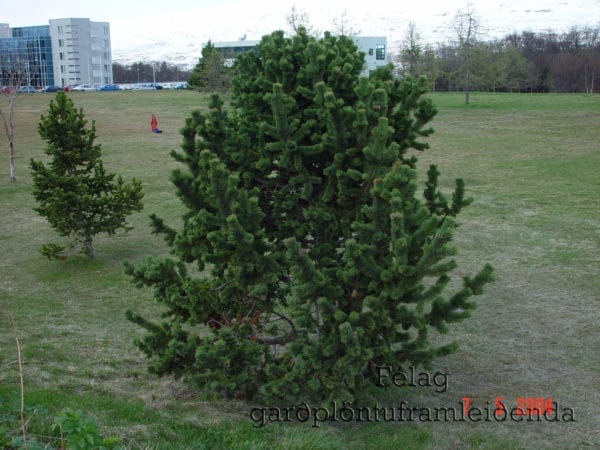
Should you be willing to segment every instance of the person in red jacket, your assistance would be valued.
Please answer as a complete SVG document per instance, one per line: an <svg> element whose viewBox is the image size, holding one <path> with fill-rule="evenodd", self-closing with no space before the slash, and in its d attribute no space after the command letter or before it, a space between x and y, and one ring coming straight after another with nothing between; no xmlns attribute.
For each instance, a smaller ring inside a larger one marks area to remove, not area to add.
<svg viewBox="0 0 600 450"><path fill-rule="evenodd" d="M156 118L155 114L152 114L151 119L151 128L152 132L157 133L159 133L163 132L159 129L158 128L157 124L158 124L157 118Z"/></svg>

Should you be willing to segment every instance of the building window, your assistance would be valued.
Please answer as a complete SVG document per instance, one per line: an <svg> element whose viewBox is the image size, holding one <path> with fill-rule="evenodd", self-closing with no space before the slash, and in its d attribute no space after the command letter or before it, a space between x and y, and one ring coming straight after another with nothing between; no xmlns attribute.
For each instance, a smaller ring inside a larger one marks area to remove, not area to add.
<svg viewBox="0 0 600 450"><path fill-rule="evenodd" d="M383 44L380 44L376 45L376 60L385 60L385 45Z"/></svg>
<svg viewBox="0 0 600 450"><path fill-rule="evenodd" d="M372 48L370 48L368 52L369 56L373 56L373 52L374 53Z"/></svg>

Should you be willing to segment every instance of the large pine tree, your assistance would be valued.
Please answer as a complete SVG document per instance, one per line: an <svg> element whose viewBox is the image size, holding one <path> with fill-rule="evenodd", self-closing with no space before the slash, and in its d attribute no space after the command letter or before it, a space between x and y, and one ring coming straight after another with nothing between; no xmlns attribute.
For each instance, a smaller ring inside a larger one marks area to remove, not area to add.
<svg viewBox="0 0 600 450"><path fill-rule="evenodd" d="M354 398L375 381L375 367L383 365L430 364L436 357L453 352L457 345L432 346L428 340L429 330L445 331L447 324L465 319L475 305L469 298L482 292L482 286L492 278L489 265L472 278L465 276L462 288L449 296L442 293L455 266L451 242L456 216L465 205L463 181L458 180L451 202L437 189L438 170L432 166L423 198L417 194L416 152L428 148L420 139L433 132L427 125L436 112L430 100L423 97L426 82L394 79L389 67L360 78L364 60L351 39L329 35L317 40L301 30L291 39L277 32L263 38L256 53L243 54L237 61L231 108L224 108L219 96L212 96L207 113L196 112L184 122L182 153L171 152L182 165L171 178L186 209L181 230L175 230L158 217L152 216L154 232L163 233L173 252L170 258L150 258L126 269L139 286L153 286L156 300L166 308L162 322L151 321L130 311L127 317L149 331L137 344L151 357L151 370L159 374L171 373L225 396L306 397L345 400Z"/></svg>
<svg viewBox="0 0 600 450"><path fill-rule="evenodd" d="M38 128L39 134L47 143L45 153L51 157L49 164L31 159L31 165L34 187L33 194L39 205L35 210L47 219L50 225L62 236L73 237L75 241L74 245L81 247L90 257L94 257L93 239L96 234L104 232L110 235L122 228L127 229L126 217L134 211L140 211L143 207L142 199L143 195L141 182L135 178L130 182L125 182L122 177L107 173L104 168L101 158L101 146L94 143L96 136L94 121L89 129L83 111L75 108L71 99L64 92L58 92L54 101L50 102L47 116L42 116ZM50 257L58 255L64 248L55 244L43 246L42 252Z"/></svg>

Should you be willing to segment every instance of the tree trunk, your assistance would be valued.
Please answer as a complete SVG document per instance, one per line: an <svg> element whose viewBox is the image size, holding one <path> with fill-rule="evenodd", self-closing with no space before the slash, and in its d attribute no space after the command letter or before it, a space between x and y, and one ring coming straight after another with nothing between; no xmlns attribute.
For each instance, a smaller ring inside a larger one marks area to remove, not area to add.
<svg viewBox="0 0 600 450"><path fill-rule="evenodd" d="M3 122L9 146L9 172L10 182L12 183L16 182L16 167L14 155L14 151L15 147L14 142L14 107L16 92L16 87L8 97L8 120L0 108L0 116Z"/></svg>
<svg viewBox="0 0 600 450"><path fill-rule="evenodd" d="M470 96L470 71L469 62L467 62L466 75L465 97L465 104L467 105L469 104Z"/></svg>
<svg viewBox="0 0 600 450"><path fill-rule="evenodd" d="M88 256L92 259L96 258L95 257L95 251L92 244L92 240L91 239L87 239L84 243Z"/></svg>
<svg viewBox="0 0 600 450"><path fill-rule="evenodd" d="M10 182L15 184L16 180L16 168L14 154L14 140L12 136L10 136L9 139L9 153L10 175Z"/></svg>

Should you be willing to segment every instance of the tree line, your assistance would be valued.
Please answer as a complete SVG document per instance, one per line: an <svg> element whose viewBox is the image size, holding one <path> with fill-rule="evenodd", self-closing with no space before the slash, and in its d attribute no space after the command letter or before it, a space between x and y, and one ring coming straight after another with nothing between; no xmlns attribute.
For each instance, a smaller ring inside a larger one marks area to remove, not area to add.
<svg viewBox="0 0 600 450"><path fill-rule="evenodd" d="M461 91L466 90L513 92L561 92L586 93L597 92L600 85L600 27L574 28L561 34L552 31L511 33L500 39L480 40L475 32L467 42L458 27L455 42L440 43L436 47L424 43L412 22L395 60L400 75L413 77L425 75L429 82L429 88L434 91Z"/></svg>
<svg viewBox="0 0 600 450"><path fill-rule="evenodd" d="M115 83L138 83L161 82L186 81L190 74L190 70L185 70L178 66L164 61L159 63L138 62L128 65L124 65L115 62L112 64L113 72L113 78Z"/></svg>

